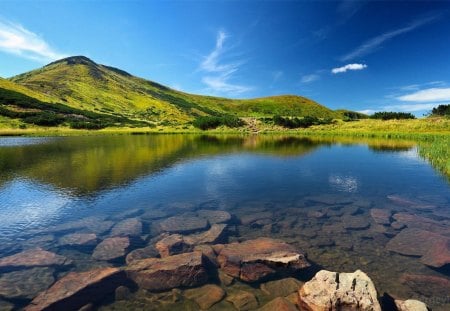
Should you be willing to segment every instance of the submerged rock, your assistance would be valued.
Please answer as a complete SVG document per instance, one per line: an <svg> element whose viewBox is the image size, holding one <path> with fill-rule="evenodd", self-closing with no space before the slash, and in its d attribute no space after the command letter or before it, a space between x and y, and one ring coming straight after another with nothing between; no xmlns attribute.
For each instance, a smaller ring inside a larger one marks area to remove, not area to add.
<svg viewBox="0 0 450 311"><path fill-rule="evenodd" d="M389 210L385 209L374 208L370 210L370 214L371 216L377 224L385 225L389 225L391 222L390 218L392 214L393 213Z"/></svg>
<svg viewBox="0 0 450 311"><path fill-rule="evenodd" d="M204 266L203 256L201 252L192 252L161 258L152 258L135 261L130 264L126 269L127 275L141 288L153 291L159 291L166 290L178 287L190 287L202 285L206 283L208 279L208 275Z"/></svg>
<svg viewBox="0 0 450 311"><path fill-rule="evenodd" d="M370 311L381 311L380 305L377 299L377 293L374 284L364 272L358 270L353 273L341 273L321 270L308 282L303 285L299 292L299 303L302 310L309 311L335 311L339 310Z"/></svg>
<svg viewBox="0 0 450 311"><path fill-rule="evenodd" d="M303 283L294 278L284 278L284 279L273 281L266 282L261 285L261 290L266 294L273 297L285 297L299 290Z"/></svg>
<svg viewBox="0 0 450 311"><path fill-rule="evenodd" d="M259 309L257 310L260 311L298 311L297 307L291 302L287 299L282 297L277 297Z"/></svg>
<svg viewBox="0 0 450 311"><path fill-rule="evenodd" d="M92 302L100 301L107 295L114 293L115 289L125 281L125 274L120 270L116 268L102 268L80 273L72 272L63 277L47 290L38 295L24 310L29 311L54 310L76 310Z"/></svg>
<svg viewBox="0 0 450 311"><path fill-rule="evenodd" d="M189 249L189 245L186 244L184 240L182 235L178 234L173 234L168 236L167 236L162 239L155 244L155 248L159 253L162 258L167 257L171 255L179 254L185 252Z"/></svg>
<svg viewBox="0 0 450 311"><path fill-rule="evenodd" d="M4 301L0 299L0 310L3 311L13 311L14 309L14 305L8 302Z"/></svg>
<svg viewBox="0 0 450 311"><path fill-rule="evenodd" d="M208 222L206 219L197 217L189 216L174 216L164 220L159 224L162 231L172 233L184 233L184 234L207 229L208 227Z"/></svg>
<svg viewBox="0 0 450 311"><path fill-rule="evenodd" d="M267 220L267 219L271 221L273 218L273 213L271 212L257 212L255 213L249 214L240 216L239 218L242 225L249 225L258 221Z"/></svg>
<svg viewBox="0 0 450 311"><path fill-rule="evenodd" d="M237 310L243 310L241 311L250 310L257 308L259 304L257 299L255 295L247 291L241 290L238 291L229 295L226 299L228 301L232 303Z"/></svg>
<svg viewBox="0 0 450 311"><path fill-rule="evenodd" d="M438 276L428 275L414 274L404 273L400 278L400 282L405 285L415 292L425 296L432 297L444 297L448 298L450 291L450 280L446 278Z"/></svg>
<svg viewBox="0 0 450 311"><path fill-rule="evenodd" d="M395 304L398 310L399 311L428 311L426 304L420 301L411 299L409 299L405 301L399 300L395 300Z"/></svg>
<svg viewBox="0 0 450 311"><path fill-rule="evenodd" d="M7 269L36 267L49 266L59 266L68 265L72 263L70 260L63 256L58 255L54 253L38 248L24 251L11 256L5 257L0 259L0 269Z"/></svg>
<svg viewBox="0 0 450 311"><path fill-rule="evenodd" d="M402 206L406 206L406 207L415 209L420 210L429 210L434 209L437 207L434 205L418 201L413 201L415 200L408 199L399 195L388 195L387 198L392 202L397 205Z"/></svg>
<svg viewBox="0 0 450 311"><path fill-rule="evenodd" d="M92 233L72 233L74 234L69 234L64 236L59 239L59 244L63 246L91 246L96 244L97 242L97 238L96 234Z"/></svg>
<svg viewBox="0 0 450 311"><path fill-rule="evenodd" d="M111 231L111 236L129 236L136 237L141 235L142 233L142 222L137 218L129 218L131 219L126 219L122 221L121 221L115 225L114 226Z"/></svg>
<svg viewBox="0 0 450 311"><path fill-rule="evenodd" d="M31 299L54 283L54 270L50 268L34 268L6 273L0 275L0 296L9 299Z"/></svg>
<svg viewBox="0 0 450 311"><path fill-rule="evenodd" d="M440 268L445 265L450 263L450 238L442 237L436 239L430 246L429 248L421 258L420 261L424 264L436 268Z"/></svg>
<svg viewBox="0 0 450 311"><path fill-rule="evenodd" d="M290 245L282 241L268 238L259 238L254 240L250 240L240 243L230 243L214 249L218 252L218 261L223 271L232 276L247 282L253 282L261 279L280 270L291 270L295 271L301 269L306 268L310 266L306 259L304 254L298 251Z"/></svg>
<svg viewBox="0 0 450 311"><path fill-rule="evenodd" d="M370 225L370 224L366 217L360 216L345 216L347 217L342 217L342 221L345 229L352 230L360 230L367 229Z"/></svg>
<svg viewBox="0 0 450 311"><path fill-rule="evenodd" d="M433 232L444 235L450 235L450 222L446 220L444 221L439 221L432 219L420 216L414 214L404 213L397 213L392 216L396 221L408 227L409 228L420 229Z"/></svg>
<svg viewBox="0 0 450 311"><path fill-rule="evenodd" d="M215 244L221 242L225 239L225 232L227 225L225 224L213 224L209 230L198 234L194 234L183 237L184 241L189 245L211 244Z"/></svg>
<svg viewBox="0 0 450 311"><path fill-rule="evenodd" d="M225 223L231 220L231 216L229 212L218 210L198 210L197 212L198 216L207 220L210 224L214 224Z"/></svg>
<svg viewBox="0 0 450 311"><path fill-rule="evenodd" d="M130 241L128 237L114 237L112 238L108 238L104 240L99 244L97 246L94 250L92 257L97 260L106 260L104 261L116 260L120 258L125 256L127 250L130 245Z"/></svg>
<svg viewBox="0 0 450 311"><path fill-rule="evenodd" d="M103 234L110 230L114 223L111 221L106 221L101 217L93 216L66 223L49 228L47 231L53 232L76 231L85 230L91 233Z"/></svg>
<svg viewBox="0 0 450 311"><path fill-rule="evenodd" d="M208 284L198 288L189 289L184 292L184 296L189 299L195 301L199 305L202 310L206 310L215 304L223 299L225 295L225 291L220 287L212 284Z"/></svg>
<svg viewBox="0 0 450 311"><path fill-rule="evenodd" d="M126 262L128 265L135 261L143 259L157 257L158 255L158 251L151 245L146 247L133 250L126 257Z"/></svg>

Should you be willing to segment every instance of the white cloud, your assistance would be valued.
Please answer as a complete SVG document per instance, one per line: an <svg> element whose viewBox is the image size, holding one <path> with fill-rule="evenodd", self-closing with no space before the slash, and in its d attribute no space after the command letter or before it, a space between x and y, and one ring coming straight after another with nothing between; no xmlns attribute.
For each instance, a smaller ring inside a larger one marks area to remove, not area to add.
<svg viewBox="0 0 450 311"><path fill-rule="evenodd" d="M316 81L320 79L320 75L316 74L308 74L310 75L306 75L302 76L301 81L301 82L307 84L305 83L310 83Z"/></svg>
<svg viewBox="0 0 450 311"><path fill-rule="evenodd" d="M366 66L368 65L355 63L353 64L348 64L344 66L336 68L334 68L330 71L334 74L340 73L344 73L349 70L362 70L368 67Z"/></svg>
<svg viewBox="0 0 450 311"><path fill-rule="evenodd" d="M238 95L245 92L250 91L252 87L237 84L230 82L230 81L243 63L242 61L223 63L223 60L226 50L224 46L226 39L230 37L228 35L225 31L221 30L217 34L215 48L206 56L205 56L200 64L200 70L209 74L202 78L202 82L208 86L209 90L214 92L225 93L231 95Z"/></svg>
<svg viewBox="0 0 450 311"><path fill-rule="evenodd" d="M450 101L450 88L428 88L430 89L425 89L409 94L397 97L397 99L401 101L412 102L431 102Z"/></svg>
<svg viewBox="0 0 450 311"><path fill-rule="evenodd" d="M430 16L416 20L404 27L384 33L369 40L365 42L357 48L349 53L340 58L341 61L347 61L370 54L385 42L398 36L412 31L416 29L437 19L441 15L433 15L435 16Z"/></svg>
<svg viewBox="0 0 450 311"><path fill-rule="evenodd" d="M362 113L368 115L370 115L376 112L377 110L370 109L366 109L364 110L360 110L356 112Z"/></svg>
<svg viewBox="0 0 450 311"><path fill-rule="evenodd" d="M67 57L67 55L58 52L49 46L49 44L42 38L38 35L26 29L21 25L5 21L0 21L0 51L16 55L25 58L41 62L47 62Z"/></svg>
<svg viewBox="0 0 450 311"><path fill-rule="evenodd" d="M385 111L391 111L410 112L415 112L419 111L430 110L438 105L439 104L433 103L418 103L414 104L406 104L392 105L384 106L382 110Z"/></svg>

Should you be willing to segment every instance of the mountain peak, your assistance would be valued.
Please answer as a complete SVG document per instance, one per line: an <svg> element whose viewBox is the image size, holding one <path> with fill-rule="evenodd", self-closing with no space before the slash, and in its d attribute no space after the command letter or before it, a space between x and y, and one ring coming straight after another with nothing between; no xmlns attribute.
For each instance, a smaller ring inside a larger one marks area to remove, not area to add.
<svg viewBox="0 0 450 311"><path fill-rule="evenodd" d="M68 65L75 65L79 64L91 66L93 65L96 66L97 64L93 61L87 57L83 56L72 56L70 57L64 58L53 62L47 65L48 66L61 63L65 63Z"/></svg>

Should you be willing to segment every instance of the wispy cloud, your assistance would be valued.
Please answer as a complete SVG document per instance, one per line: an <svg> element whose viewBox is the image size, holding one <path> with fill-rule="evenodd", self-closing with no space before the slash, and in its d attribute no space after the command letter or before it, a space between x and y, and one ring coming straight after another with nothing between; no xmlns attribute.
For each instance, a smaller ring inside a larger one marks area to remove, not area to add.
<svg viewBox="0 0 450 311"><path fill-rule="evenodd" d="M373 52L378 48L385 42L394 38L398 36L412 31L433 21L440 17L439 13L431 16L423 17L412 22L404 27L387 32L368 40L354 50L340 58L341 61L347 61L367 55Z"/></svg>
<svg viewBox="0 0 450 311"><path fill-rule="evenodd" d="M46 62L63 58L68 56L59 52L54 49L40 36L28 30L21 25L7 21L0 21L0 51L16 55L25 58L41 62Z"/></svg>
<svg viewBox="0 0 450 311"><path fill-rule="evenodd" d="M398 100L406 102L433 102L450 101L450 88L428 88L408 94L401 96L397 97Z"/></svg>
<svg viewBox="0 0 450 311"><path fill-rule="evenodd" d="M308 84L306 83L310 83L316 81L320 79L320 75L315 73L313 74L305 75L301 77L301 83Z"/></svg>
<svg viewBox="0 0 450 311"><path fill-rule="evenodd" d="M224 45L229 36L224 30L220 30L217 34L215 47L209 54L205 56L200 64L200 70L208 74L202 77L202 82L207 85L208 89L214 92L223 93L230 95L238 95L250 91L252 87L237 84L230 82L230 81L243 63L242 61L239 61L224 63L223 60L227 51Z"/></svg>
<svg viewBox="0 0 450 311"><path fill-rule="evenodd" d="M333 74L344 73L350 70L362 70L368 67L367 66L366 64L361 64L355 63L353 64L348 64L344 66L335 68L334 67L331 71Z"/></svg>

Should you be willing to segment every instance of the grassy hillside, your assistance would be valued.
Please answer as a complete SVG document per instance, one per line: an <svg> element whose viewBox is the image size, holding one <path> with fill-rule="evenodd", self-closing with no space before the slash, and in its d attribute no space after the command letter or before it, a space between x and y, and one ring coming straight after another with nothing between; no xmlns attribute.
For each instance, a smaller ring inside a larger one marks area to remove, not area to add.
<svg viewBox="0 0 450 311"><path fill-rule="evenodd" d="M324 118L339 118L339 114L309 99L298 96L278 96L246 100L238 100L190 94L173 90L157 83L133 76L122 70L107 66L98 64L83 56L68 58L51 63L39 69L22 74L11 78L9 82L15 82L10 86L19 85L24 94L47 102L59 102L74 108L102 113L112 114L127 118L144 120L163 125L188 123L199 116L231 114L241 117L282 115L299 117L309 115Z"/></svg>

